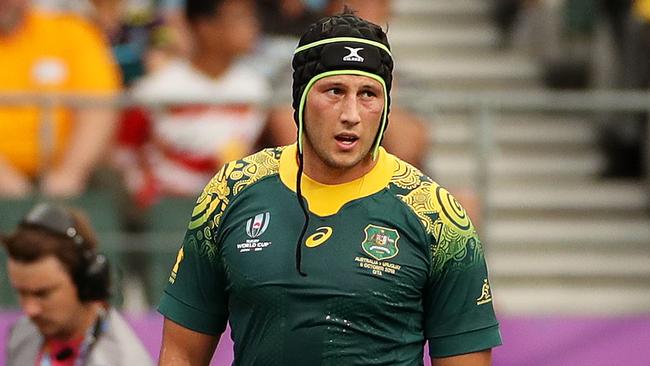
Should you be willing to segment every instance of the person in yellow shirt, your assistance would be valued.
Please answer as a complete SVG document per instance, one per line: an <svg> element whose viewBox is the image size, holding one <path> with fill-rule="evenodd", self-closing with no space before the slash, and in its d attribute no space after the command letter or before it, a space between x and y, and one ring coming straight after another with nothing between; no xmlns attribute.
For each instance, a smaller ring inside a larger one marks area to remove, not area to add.
<svg viewBox="0 0 650 366"><path fill-rule="evenodd" d="M647 22L650 22L650 0L636 0L635 3L635 11L638 16L643 19Z"/></svg>
<svg viewBox="0 0 650 366"><path fill-rule="evenodd" d="M0 90L0 197L23 197L39 191L48 196L59 197L70 197L77 196L84 192L88 179L112 140L116 122L116 112L110 107L89 106L73 108L55 104L49 109L35 103L31 100L21 104L3 102L2 97L24 94L33 95L77 94L106 97L116 94L120 89L119 73L106 43L101 34L91 25L79 17L71 14L47 13L35 9L28 0L2 0L0 4Z"/></svg>

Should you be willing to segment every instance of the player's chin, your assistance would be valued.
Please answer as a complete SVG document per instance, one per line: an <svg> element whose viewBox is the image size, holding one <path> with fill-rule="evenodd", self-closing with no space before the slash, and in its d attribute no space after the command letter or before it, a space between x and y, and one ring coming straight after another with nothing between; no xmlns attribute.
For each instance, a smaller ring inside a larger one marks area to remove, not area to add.
<svg viewBox="0 0 650 366"><path fill-rule="evenodd" d="M342 153L335 156L333 160L333 164L336 168L341 169L348 169L353 168L357 166L365 160L365 154L358 152L348 152L346 153Z"/></svg>

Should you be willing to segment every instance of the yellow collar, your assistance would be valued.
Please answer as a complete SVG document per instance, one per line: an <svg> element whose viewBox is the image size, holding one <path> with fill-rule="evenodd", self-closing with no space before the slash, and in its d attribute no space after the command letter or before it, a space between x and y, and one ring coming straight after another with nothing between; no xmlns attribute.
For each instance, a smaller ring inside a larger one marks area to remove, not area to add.
<svg viewBox="0 0 650 366"><path fill-rule="evenodd" d="M311 212L320 216L328 216L337 213L343 205L356 199L369 196L385 188L389 183L395 169L395 161L393 156L387 153L380 147L378 153L378 162L366 175L350 182L334 185L328 185L320 183L303 174L301 189ZM293 191L296 192L296 178L298 169L296 156L298 147L294 144L284 149L281 156L279 170L281 182Z"/></svg>

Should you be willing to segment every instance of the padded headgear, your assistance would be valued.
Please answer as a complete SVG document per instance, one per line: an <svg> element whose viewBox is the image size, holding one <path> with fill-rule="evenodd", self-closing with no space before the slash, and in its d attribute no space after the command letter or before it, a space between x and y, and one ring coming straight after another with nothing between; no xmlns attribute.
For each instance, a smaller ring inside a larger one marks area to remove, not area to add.
<svg viewBox="0 0 650 366"><path fill-rule="evenodd" d="M329 76L345 74L360 75L370 77L380 82L384 88L385 102L381 125L376 138L373 154L376 153L388 123L388 115L390 104L390 93L392 81L393 60L386 34L379 26L358 17L350 13L346 13L324 18L313 24L301 38L294 54L292 62L293 70L293 97L294 119L298 127L298 148L302 153L302 133L304 125L304 109L308 92L314 83L321 78Z"/></svg>
<svg viewBox="0 0 650 366"><path fill-rule="evenodd" d="M49 233L67 238L75 245L76 252L80 254L80 267L71 274L78 292L78 296L81 302L109 299L110 293L110 266L105 256L90 248L77 228L75 219L68 210L62 207L45 203L41 203L30 210L22 220L20 225L45 230Z"/></svg>

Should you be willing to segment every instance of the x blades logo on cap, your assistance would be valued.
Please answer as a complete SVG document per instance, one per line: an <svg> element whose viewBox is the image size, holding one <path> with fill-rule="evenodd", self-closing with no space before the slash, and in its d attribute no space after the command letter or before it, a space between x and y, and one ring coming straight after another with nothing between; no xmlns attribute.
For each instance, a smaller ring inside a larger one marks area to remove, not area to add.
<svg viewBox="0 0 650 366"><path fill-rule="evenodd" d="M370 72L375 74L379 74L381 67L381 56L379 50L375 47L367 47L363 44L351 42L332 44L325 45L322 50L321 59L322 65L328 70L338 70L351 68Z"/></svg>
<svg viewBox="0 0 650 366"><path fill-rule="evenodd" d="M343 57L343 61L352 61L363 62L364 58L359 55L359 51L363 50L363 48L354 48L345 46L344 48L349 50L350 52L349 54Z"/></svg>

